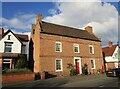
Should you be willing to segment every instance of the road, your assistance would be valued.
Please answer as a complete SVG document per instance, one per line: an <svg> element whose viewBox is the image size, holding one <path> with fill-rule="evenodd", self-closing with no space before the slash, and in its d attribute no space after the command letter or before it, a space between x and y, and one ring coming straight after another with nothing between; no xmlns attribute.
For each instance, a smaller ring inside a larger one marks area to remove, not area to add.
<svg viewBox="0 0 120 89"><path fill-rule="evenodd" d="M95 75L86 75L88 76L84 75L73 76L71 77L53 78L44 80L28 81L29 82L15 83L7 84L3 84L3 88L6 87L27 87L27 89L29 89L31 87L62 87L60 88L65 87L89 87L87 88L92 87L115 87L113 88L117 87L115 88L119 87L120 83L120 79L111 77L106 77L106 75L104 74L97 75L97 74Z"/></svg>

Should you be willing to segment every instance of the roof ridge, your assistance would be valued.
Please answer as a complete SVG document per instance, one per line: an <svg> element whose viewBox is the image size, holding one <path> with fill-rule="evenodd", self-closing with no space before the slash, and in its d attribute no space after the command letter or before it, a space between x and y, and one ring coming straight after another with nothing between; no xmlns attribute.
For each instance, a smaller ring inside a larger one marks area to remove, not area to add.
<svg viewBox="0 0 120 89"><path fill-rule="evenodd" d="M112 47L107 46L102 48L108 48L106 47L110 48ZM112 45L113 48L113 46L117 46L119 45L116 44Z"/></svg>
<svg viewBox="0 0 120 89"><path fill-rule="evenodd" d="M50 22L43 21L41 22L46 23L58 26L64 27L76 30L85 31L84 29L74 28L76 27L71 27L59 24L52 23Z"/></svg>

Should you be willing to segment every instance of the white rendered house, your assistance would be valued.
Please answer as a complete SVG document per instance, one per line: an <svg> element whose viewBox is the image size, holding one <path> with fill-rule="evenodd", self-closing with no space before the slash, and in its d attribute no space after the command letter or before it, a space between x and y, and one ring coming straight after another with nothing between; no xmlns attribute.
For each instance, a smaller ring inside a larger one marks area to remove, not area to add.
<svg viewBox="0 0 120 89"><path fill-rule="evenodd" d="M8 30L8 31L4 33L4 29L2 29L4 28L0 29L0 47L1 45L0 50L0 67L4 68L3 69L7 68L10 69L14 68L13 64L15 64L20 57L20 54L23 54L25 56L25 60L27 59L28 49L27 51L28 47L28 36L26 35L19 34L15 34L10 30Z"/></svg>
<svg viewBox="0 0 120 89"><path fill-rule="evenodd" d="M105 65L107 70L113 68L118 68L119 66L119 60L120 62L119 57L120 56L119 53L120 49L118 45L116 43L114 46L110 40L108 44L110 44L106 47L102 48L104 58L105 62Z"/></svg>

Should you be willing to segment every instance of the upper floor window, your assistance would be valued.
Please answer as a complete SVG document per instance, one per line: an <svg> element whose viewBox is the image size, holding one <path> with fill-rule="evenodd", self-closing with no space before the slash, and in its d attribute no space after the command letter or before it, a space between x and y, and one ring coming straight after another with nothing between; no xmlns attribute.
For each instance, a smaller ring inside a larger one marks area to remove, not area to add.
<svg viewBox="0 0 120 89"><path fill-rule="evenodd" d="M56 71L62 71L62 59L56 59Z"/></svg>
<svg viewBox="0 0 120 89"><path fill-rule="evenodd" d="M90 60L91 64L91 68L94 69L95 69L95 60Z"/></svg>
<svg viewBox="0 0 120 89"><path fill-rule="evenodd" d="M90 54L94 54L94 47L91 45L89 45L89 52Z"/></svg>
<svg viewBox="0 0 120 89"><path fill-rule="evenodd" d="M4 51L6 53L11 53L12 51L12 44L14 43L10 42L5 42L5 46Z"/></svg>
<svg viewBox="0 0 120 89"><path fill-rule="evenodd" d="M60 42L56 42L55 47L55 51L58 52L62 52L62 43Z"/></svg>
<svg viewBox="0 0 120 89"><path fill-rule="evenodd" d="M10 40L11 35L8 35L8 40Z"/></svg>
<svg viewBox="0 0 120 89"><path fill-rule="evenodd" d="M74 44L74 53L79 53L79 44Z"/></svg>

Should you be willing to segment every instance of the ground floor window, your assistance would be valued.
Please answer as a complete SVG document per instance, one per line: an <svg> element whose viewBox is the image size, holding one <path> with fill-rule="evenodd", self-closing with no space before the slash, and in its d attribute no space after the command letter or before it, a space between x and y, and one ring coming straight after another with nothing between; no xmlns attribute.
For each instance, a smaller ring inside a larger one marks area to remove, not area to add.
<svg viewBox="0 0 120 89"><path fill-rule="evenodd" d="M2 66L3 70L6 69L11 69L12 67L12 62L11 64L12 59L3 59Z"/></svg>
<svg viewBox="0 0 120 89"><path fill-rule="evenodd" d="M56 71L62 71L62 59L56 59L55 66L56 64Z"/></svg>
<svg viewBox="0 0 120 89"><path fill-rule="evenodd" d="M90 60L91 64L91 68L94 69L95 69L95 60Z"/></svg>

